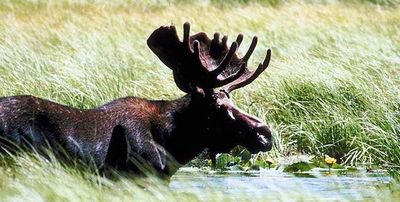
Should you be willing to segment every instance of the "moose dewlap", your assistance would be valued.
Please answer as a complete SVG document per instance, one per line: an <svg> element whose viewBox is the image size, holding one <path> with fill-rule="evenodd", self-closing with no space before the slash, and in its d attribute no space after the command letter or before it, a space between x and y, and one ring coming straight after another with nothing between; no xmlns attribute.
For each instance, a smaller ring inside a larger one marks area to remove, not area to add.
<svg viewBox="0 0 400 202"><path fill-rule="evenodd" d="M271 133L267 125L260 119L244 112L237 108L230 99L229 93L252 82L268 67L272 51L267 51L265 59L254 72L247 69L247 62L257 45L257 37L253 38L251 45L244 57L240 57L237 51L243 39L240 33L230 47L227 46L227 36L222 37L216 32L212 40L203 32L190 36L190 24L185 22L183 40L180 41L174 26L160 27L153 32L147 41L149 47L165 65L171 69L177 86L187 94L179 99L168 101L158 100L154 101L131 97L120 98L95 109L83 110L73 108L31 96L17 96L0 98L0 152L14 152L20 148L34 149L40 152L49 148L58 156L67 156L85 161L90 160L100 167L109 167L129 171L138 171L138 165L147 165L164 175L171 176L179 166L186 163L207 148L213 153L227 152L237 145L242 145L253 153L270 150L272 146Z"/></svg>

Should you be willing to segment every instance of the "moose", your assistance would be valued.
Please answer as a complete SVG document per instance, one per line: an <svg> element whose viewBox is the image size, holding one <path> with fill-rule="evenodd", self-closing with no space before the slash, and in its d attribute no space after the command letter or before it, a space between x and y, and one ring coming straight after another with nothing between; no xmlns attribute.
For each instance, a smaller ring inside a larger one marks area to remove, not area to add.
<svg viewBox="0 0 400 202"><path fill-rule="evenodd" d="M190 23L183 23L184 34L181 42L174 26L162 26L154 31L147 40L148 46L166 66L172 70L175 83L186 95L178 99L170 101L160 100L153 101L134 97L121 98L94 109L82 110L66 106L29 95L0 98L0 151L10 152L17 147L58 152L80 160L90 160L100 167L110 167L119 170L138 170L138 164L146 164L164 176L171 176L182 165L186 164L207 148L214 154L228 152L239 144L253 153L269 151L272 147L271 131L265 122L258 118L248 114L236 107L230 99L230 94L233 90L246 86L256 79L268 67L272 52L268 50L264 61L252 72L247 67L247 63L256 46L258 39L254 37L247 52L243 57L237 51L244 37L240 33L228 48L226 35L221 40L219 32L211 40L204 31L190 36Z"/></svg>

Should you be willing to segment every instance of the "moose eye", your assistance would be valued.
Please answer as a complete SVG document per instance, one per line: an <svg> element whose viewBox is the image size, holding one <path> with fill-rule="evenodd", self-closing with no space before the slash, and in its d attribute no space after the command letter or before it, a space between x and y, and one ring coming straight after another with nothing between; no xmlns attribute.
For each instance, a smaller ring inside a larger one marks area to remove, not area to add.
<svg viewBox="0 0 400 202"><path fill-rule="evenodd" d="M215 100L215 104L214 105L216 109L222 109L223 107L223 105L220 100L216 99L218 100Z"/></svg>

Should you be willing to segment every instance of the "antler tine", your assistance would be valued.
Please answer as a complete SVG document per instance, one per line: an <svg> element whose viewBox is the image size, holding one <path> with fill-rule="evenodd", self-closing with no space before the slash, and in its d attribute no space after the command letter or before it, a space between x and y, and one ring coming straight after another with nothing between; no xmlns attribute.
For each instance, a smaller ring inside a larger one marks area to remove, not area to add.
<svg viewBox="0 0 400 202"><path fill-rule="evenodd" d="M268 49L266 56L262 64L260 63L258 67L255 71L249 72L246 74L247 78L245 78L241 81L228 87L225 91L228 93L235 89L242 87L247 85L253 81L268 67L271 57L271 51L272 50ZM250 76L247 76L248 75Z"/></svg>
<svg viewBox="0 0 400 202"><path fill-rule="evenodd" d="M246 69L247 64L244 62L243 62L240 67L239 71L237 73L230 76L222 80L218 80L216 87L220 87L228 84L234 81L242 76Z"/></svg>
<svg viewBox="0 0 400 202"><path fill-rule="evenodd" d="M189 40L190 34L190 24L189 22L185 22L183 26L184 32L183 39L183 43L186 47L190 49L190 44Z"/></svg>
<svg viewBox="0 0 400 202"><path fill-rule="evenodd" d="M264 70L268 67L270 62L271 56L271 51L269 48L267 51L267 54L264 60L262 65L263 65Z"/></svg>
<svg viewBox="0 0 400 202"><path fill-rule="evenodd" d="M243 40L243 34L238 34L236 41L238 45L238 48L240 46Z"/></svg>
<svg viewBox="0 0 400 202"><path fill-rule="evenodd" d="M227 47L227 43L228 37L229 36L225 35L224 36L222 39L222 44L226 47Z"/></svg>
<svg viewBox="0 0 400 202"><path fill-rule="evenodd" d="M194 49L195 50L193 50L196 56L199 57L200 53L200 42L197 40L196 39L193 43Z"/></svg>
<svg viewBox="0 0 400 202"><path fill-rule="evenodd" d="M238 45L236 41L234 42L233 42L230 48L228 53L227 53L222 61L218 66L217 68L212 71L211 72L213 76L218 76L222 71L226 69L227 66L230 62L232 57L236 51L238 47Z"/></svg>
<svg viewBox="0 0 400 202"><path fill-rule="evenodd" d="M252 42L247 52L243 58L243 61L247 62L252 54L257 44L258 40L257 36L254 36L252 40Z"/></svg>
<svg viewBox="0 0 400 202"><path fill-rule="evenodd" d="M214 36L213 40L217 42L219 42L220 34L221 33L216 32L215 34L214 32Z"/></svg>

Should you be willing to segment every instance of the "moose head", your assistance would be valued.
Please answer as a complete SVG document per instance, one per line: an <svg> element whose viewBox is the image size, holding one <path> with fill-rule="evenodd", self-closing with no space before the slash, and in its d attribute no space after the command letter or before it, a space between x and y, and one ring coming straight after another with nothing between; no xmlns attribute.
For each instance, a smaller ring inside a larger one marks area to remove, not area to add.
<svg viewBox="0 0 400 202"><path fill-rule="evenodd" d="M159 58L165 65L172 69L175 82L180 90L191 95L195 99L204 106L201 108L205 113L207 120L198 119L206 126L208 135L207 147L216 153L230 151L234 146L241 145L247 148L250 152L255 153L262 151L269 151L272 146L271 132L268 126L260 119L244 112L234 105L230 97L230 93L234 90L245 86L255 80L267 67L270 61L272 51L268 50L264 60L255 71L250 71L247 67L247 63L255 48L258 40L255 36L247 52L243 57L239 57L238 49L243 39L243 35L240 33L230 47L227 46L227 36L220 38L220 33L215 33L212 40L203 32L198 33L190 36L190 24L186 22L183 26L183 41L180 41L174 26L161 27L152 33L147 42L149 47Z"/></svg>

